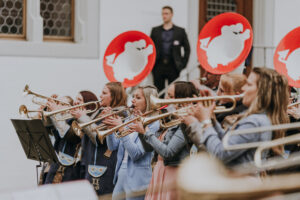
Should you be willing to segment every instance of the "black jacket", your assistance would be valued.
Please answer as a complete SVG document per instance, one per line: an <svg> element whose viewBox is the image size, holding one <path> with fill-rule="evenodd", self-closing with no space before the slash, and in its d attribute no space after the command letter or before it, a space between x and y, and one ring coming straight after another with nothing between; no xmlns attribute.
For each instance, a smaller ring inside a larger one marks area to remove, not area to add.
<svg viewBox="0 0 300 200"><path fill-rule="evenodd" d="M178 72L179 72L186 67L189 58L190 52L190 46L188 40L187 35L184 29L175 25L173 25L174 32L173 34L172 51L172 55L175 66ZM160 59L162 48L162 39L163 25L159 26L155 27L152 29L150 37L151 37L155 45L156 49L157 56L156 59L156 65ZM181 50L182 46L184 49L184 55L182 56L181 54Z"/></svg>

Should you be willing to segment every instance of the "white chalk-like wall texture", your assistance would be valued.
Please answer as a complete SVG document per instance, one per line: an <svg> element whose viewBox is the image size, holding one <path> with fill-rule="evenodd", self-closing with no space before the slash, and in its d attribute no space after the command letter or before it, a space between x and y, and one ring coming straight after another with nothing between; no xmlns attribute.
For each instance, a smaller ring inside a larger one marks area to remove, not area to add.
<svg viewBox="0 0 300 200"><path fill-rule="evenodd" d="M194 0L189 1L175 0L154 0L150 1L146 0L87 0L83 5L81 0L75 0L78 9L77 24L75 28L77 32L76 40L78 43L74 44L74 49L69 48L73 44L65 44L68 52L63 52L61 48L65 48L64 44L52 43L46 43L42 41L38 32L34 32L34 36L30 37L29 41L14 41L0 40L0 45L2 49L0 52L0 91L2 91L0 107L1 134L0 147L0 193L20 189L32 188L36 186L36 175L35 166L37 162L27 159L12 125L10 119L15 118L19 118L18 109L19 105L24 104L33 109L38 107L31 103L30 98L22 96L22 90L27 83L33 91L46 95L50 95L54 93L61 95L70 95L75 97L78 91L87 89L92 91L99 96L103 86L107 81L102 68L102 60L104 52L108 44L114 37L123 32L129 30L138 30L150 34L152 26L156 26L162 23L161 18L161 8L165 5L171 5L174 9L174 23L185 28L188 34L190 40L191 46L196 44L197 40L198 30L197 26L198 20L198 1ZM196 52L195 48L191 50L195 57L190 59L189 65L196 65L197 61L195 58ZM31 6L35 5L36 10L38 7L35 0L28 0ZM48 55L46 52L48 46L51 50ZM37 48L41 48L42 52L38 52ZM11 53L12 49L15 49L16 53ZM38 24L40 19L35 16ZM37 26L35 31L41 27ZM80 53L83 48L84 52ZM36 55L32 52L37 52Z"/></svg>

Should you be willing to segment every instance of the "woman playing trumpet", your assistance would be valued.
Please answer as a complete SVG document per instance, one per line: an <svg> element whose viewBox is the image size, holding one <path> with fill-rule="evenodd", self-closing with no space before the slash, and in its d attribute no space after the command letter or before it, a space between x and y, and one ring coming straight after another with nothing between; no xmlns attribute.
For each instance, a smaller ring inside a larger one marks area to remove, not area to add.
<svg viewBox="0 0 300 200"><path fill-rule="evenodd" d="M59 114L50 118L54 127L52 130L55 139L54 144L54 149L58 154L59 162L51 164L50 168L45 180L45 183L57 183L74 180L80 179L80 164L76 162L77 152L78 147L79 149L80 140L78 137L74 137L72 133L72 129L69 125L72 123L72 119L68 120L64 120L58 121L57 118L59 116L63 117L63 114ZM59 110L63 108L69 107L68 105L59 103L52 100L49 100L47 104L48 109L51 111ZM73 104L73 100L67 96L62 97L58 99L67 103L68 102L71 106Z"/></svg>
<svg viewBox="0 0 300 200"><path fill-rule="evenodd" d="M185 138L180 125L177 125L161 131L157 133L147 127L144 129L143 125L139 122L137 122L136 130L139 130L139 133L144 135L144 139L155 151L158 155L158 161L155 165L151 181L145 199L150 200L169 200L176 199L177 197L176 191L168 188L171 184L176 182L177 168L178 166L185 157L189 156L190 146ZM197 96L197 92L198 92L192 83L180 81L173 84L168 88L168 94L167 98L184 98Z"/></svg>
<svg viewBox="0 0 300 200"><path fill-rule="evenodd" d="M129 197L131 193L143 190L147 188L151 178L152 174L151 162L152 156L152 152L146 152L143 147L142 143L138 136L141 130L138 128L136 123L132 124L129 124L128 127L119 129L120 132L125 131L125 128L132 133L124 137L118 139L114 134L107 136L107 145L110 150L118 150L117 162L114 179L115 188L113 192L113 200L119 195L125 194L127 199L144 199L144 195L137 198L131 198ZM145 86L143 87L138 87L134 92L132 102L132 106L134 107L136 115L140 115L150 110L150 95L158 96L157 89L153 86ZM122 121L120 117L111 117L105 119L104 123L110 126L116 126L122 124ZM159 122L157 121L147 126L155 133L159 128Z"/></svg>
<svg viewBox="0 0 300 200"><path fill-rule="evenodd" d="M286 78L279 74L273 70L265 68L254 68L242 89L244 94L243 104L249 108L245 113L240 115L235 123L231 128L231 130L239 130L278 124L283 123L288 123L289 119L287 114L288 98L288 84ZM187 136L198 146L202 144L206 146L207 151L223 161L226 165L230 166L247 163L253 161L255 149L249 149L226 151L222 143L222 139L226 133L221 127L219 123L212 124L211 121L215 104L213 103L207 106L205 106L203 102L199 102L196 107L191 113L191 115L184 118L184 123L189 126L188 129ZM273 133L271 131L267 131L257 134L235 135L229 138L229 144L231 145L271 140L272 139L279 138L284 136L284 131L277 131ZM282 153L282 148L278 147L272 150L277 153Z"/></svg>
<svg viewBox="0 0 300 200"><path fill-rule="evenodd" d="M114 187L113 180L117 158L117 151L110 151L107 147L105 139L102 145L98 138L94 128L102 124L102 122L99 122L83 129L84 135L82 139L82 177L90 181L98 195L112 193ZM90 116L86 114L86 110L78 110L71 112L76 119L81 123L88 122L94 119L102 116L110 112L111 108L114 108L122 106L126 106L126 94L124 88L120 82L110 82L105 85L100 96L101 102L101 108L91 115ZM87 98L88 95L83 94L76 99L81 102ZM94 101L98 99L94 94L93 97Z"/></svg>

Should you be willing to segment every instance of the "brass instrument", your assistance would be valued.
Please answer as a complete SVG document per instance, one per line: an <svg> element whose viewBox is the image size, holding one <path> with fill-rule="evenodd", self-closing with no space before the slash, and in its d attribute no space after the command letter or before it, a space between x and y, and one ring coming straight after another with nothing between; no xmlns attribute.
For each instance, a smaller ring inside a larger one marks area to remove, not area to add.
<svg viewBox="0 0 300 200"><path fill-rule="evenodd" d="M285 194L299 192L300 188L300 174L298 173L279 175L273 175L262 178L255 176L249 176L249 172L237 172L227 168L218 160L207 154L200 154L191 156L183 161L180 165L177 174L177 189L179 195L179 199L194 199L217 200L244 200L263 199L267 200L284 199L299 199L299 195L297 198L285 198ZM174 184L168 186L174 186ZM278 196L275 194L281 194Z"/></svg>
<svg viewBox="0 0 300 200"><path fill-rule="evenodd" d="M217 106L213 113L218 113L229 112L233 110L236 106L236 99L239 98L243 98L244 94L240 94L242 95L231 95L219 96L201 97L189 98L171 99L160 99L153 96L150 96L150 103L152 108L156 108L164 105L175 104L179 104L192 103L202 101L218 100L223 99L228 99L232 100L233 104L230 108L218 107Z"/></svg>
<svg viewBox="0 0 300 200"><path fill-rule="evenodd" d="M111 109L114 111L114 112L107 114L103 116L90 121L85 123L78 123L77 121L73 121L72 124L73 131L74 131L76 135L82 138L83 134L84 134L82 130L82 129L106 118L110 116L117 115L126 111L132 108L126 108L122 106L122 109L118 108ZM101 125L96 127L95 129L99 130L103 130L106 129L106 126L102 124Z"/></svg>
<svg viewBox="0 0 300 200"><path fill-rule="evenodd" d="M271 131L284 130L300 128L300 122L296 122L298 123L290 123L275 125L261 127L245 129L241 130L233 130L226 133L223 139L223 145L225 150L237 150L244 149L255 148L266 143L266 141L253 142L249 143L237 144L233 145L229 145L229 139L231 136L238 135L250 134L266 132L267 131Z"/></svg>
<svg viewBox="0 0 300 200"><path fill-rule="evenodd" d="M28 110L28 109L25 105L21 105L19 108L19 114L21 115L25 115L27 118L32 119L36 119L40 117L37 116L30 116L29 113L34 113L43 112L40 110Z"/></svg>
<svg viewBox="0 0 300 200"><path fill-rule="evenodd" d="M70 110L86 106L93 104L95 104L96 108L92 110L88 110L87 113L91 113L96 111L99 107L99 105L98 104L102 101L100 100L98 101L93 101L77 105L65 108L59 110L51 111L43 111L42 114L43 118L46 119L51 116L62 113L70 111ZM60 118L55 118L56 120L61 121L62 121L73 118L72 114L66 113L64 117Z"/></svg>
<svg viewBox="0 0 300 200"><path fill-rule="evenodd" d="M261 156L263 151L270 148L278 146L287 144L300 143L300 133L293 135L287 137L276 139L272 141L265 142L258 147L255 153L254 158L254 162L256 166L257 167L261 169L267 170L283 168L298 165L300 165L300 152L294 153L293 153L286 158L270 158L265 161L262 160Z"/></svg>
<svg viewBox="0 0 300 200"><path fill-rule="evenodd" d="M54 101L58 103L61 103L62 105L66 105L70 106L71 105L67 102L62 101L55 98L49 97L35 93L30 90L28 85L26 85L23 91L24 91L23 95L33 95L34 97L33 96L32 101L34 104L43 105L41 106L46 106L46 103L42 102L37 100L37 98L46 99L44 100L49 100L49 99Z"/></svg>
<svg viewBox="0 0 300 200"><path fill-rule="evenodd" d="M187 109L190 107L183 107L183 108L176 110L175 111L162 114L156 116L148 117L143 117L149 114L147 113L143 114L142 116L138 116L124 123L114 127L111 129L103 131L97 129L95 130L98 136L99 140L103 143L104 138L108 135L115 133L116 137L119 138L126 136L131 133L127 128L126 130L119 132L121 133L116 133L119 129L124 127L132 123L137 120L142 121L143 126L146 126L150 124L155 121L162 119L171 115L173 115L182 116L187 114ZM179 124L179 123L177 120L173 125L169 124L169 126L173 126Z"/></svg>

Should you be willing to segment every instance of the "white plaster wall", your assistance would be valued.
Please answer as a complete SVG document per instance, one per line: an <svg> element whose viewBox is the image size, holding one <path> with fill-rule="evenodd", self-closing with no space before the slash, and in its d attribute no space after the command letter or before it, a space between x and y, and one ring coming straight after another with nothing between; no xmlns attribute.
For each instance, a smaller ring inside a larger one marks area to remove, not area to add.
<svg viewBox="0 0 300 200"><path fill-rule="evenodd" d="M254 39L253 66L265 66L270 68L274 68L273 62L273 58L275 50L278 44L283 37L290 31L295 28L300 26L300 14L299 16L300 0L254 0L254 8L253 13L254 23L253 27L254 31Z"/></svg>
<svg viewBox="0 0 300 200"><path fill-rule="evenodd" d="M274 36L274 42L275 46L277 46L282 38L289 32L293 29L300 26L300 17L299 13L300 5L300 1L298 0L276 0L275 3L275 12L274 19L275 17L274 23L275 27Z"/></svg>
<svg viewBox="0 0 300 200"><path fill-rule="evenodd" d="M30 188L36 186L35 161L27 160L10 120L12 118L18 118L18 108L20 104L25 104L32 108L37 108L30 104L29 98L22 97L22 90L27 83L33 90L42 94L49 95L56 92L60 95L70 95L74 97L79 90L88 89L95 92L98 97L103 86L107 81L102 69L102 58L106 47L113 38L120 33L125 31L134 29L142 31L149 34L152 26L161 25L161 7L165 5L171 5L174 9L174 23L185 28L189 36L191 35L190 43L197 43L197 23L198 1L196 0L187 1L177 0L154 0L150 1L146 0L101 0L99 9L100 11L100 23L99 30L94 30L100 34L100 54L98 59L85 59L29 57L0 56L0 90L2 93L0 107L0 122L2 130L0 144L0 193L4 191L12 191L21 188ZM192 47L193 60L189 62L195 65L195 49Z"/></svg>

